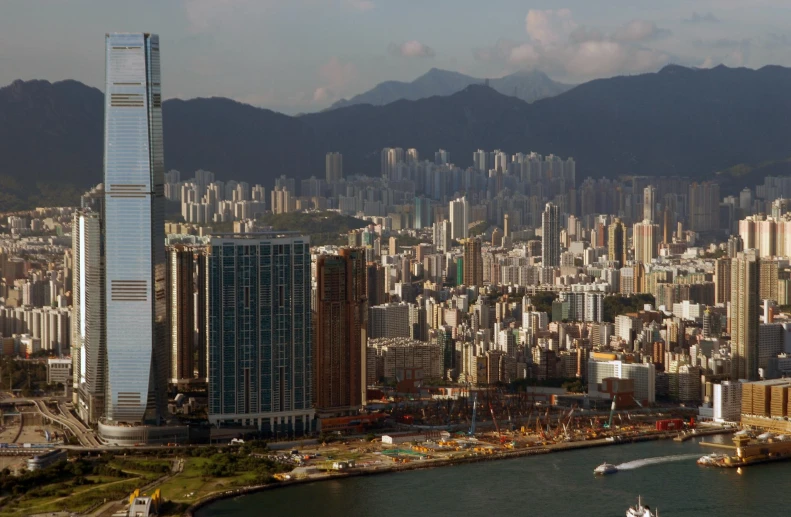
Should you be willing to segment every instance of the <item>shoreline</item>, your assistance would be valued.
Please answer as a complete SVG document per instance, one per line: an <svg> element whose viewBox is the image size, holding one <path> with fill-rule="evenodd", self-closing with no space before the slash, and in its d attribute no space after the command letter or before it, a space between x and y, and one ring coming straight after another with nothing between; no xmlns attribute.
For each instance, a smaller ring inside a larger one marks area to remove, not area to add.
<svg viewBox="0 0 791 517"><path fill-rule="evenodd" d="M678 432L666 432L633 437L619 441L609 441L602 439L574 442L564 442L547 446L496 452L496 453L435 460L418 460L405 464L394 464L379 468L353 470L319 477L296 479L236 489L210 494L192 504L185 510L184 515L194 517L199 510L221 500L248 495L269 490L285 488L293 486L356 477L389 474L400 472L446 467L488 461L494 461L598 447L623 445L647 441L672 440L677 436ZM699 433L690 437L701 437L716 434L723 434L731 431L727 429L717 429Z"/></svg>

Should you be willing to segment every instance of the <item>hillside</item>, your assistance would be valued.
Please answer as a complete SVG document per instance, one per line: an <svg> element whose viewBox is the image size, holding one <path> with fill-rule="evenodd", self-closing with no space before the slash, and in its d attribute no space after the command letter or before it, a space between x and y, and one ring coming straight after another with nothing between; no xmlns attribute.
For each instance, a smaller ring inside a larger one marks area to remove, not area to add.
<svg viewBox="0 0 791 517"><path fill-rule="evenodd" d="M435 96L446 96L456 93L473 84L483 84L488 80L465 75L460 73L433 68L425 74L410 82L388 81L381 83L372 89L349 99L343 99L333 104L332 109L360 104L379 106L402 100L415 100ZM537 71L520 71L498 79L489 79L489 86L502 94L515 97L529 103L541 99L553 96L568 90L573 86L552 81L545 73Z"/></svg>
<svg viewBox="0 0 791 517"><path fill-rule="evenodd" d="M166 167L189 173L200 167L214 171L219 179L235 179L272 186L273 178L283 174L298 178L323 175L325 152L342 151L346 174L379 174L380 150L386 146L416 147L423 156L431 156L437 148L447 149L458 166L468 167L475 149L501 149L507 152L530 151L576 157L579 177L631 175L684 175L703 180L740 163L749 166L786 160L791 154L791 96L791 68L765 67L759 70L720 68L702 70L670 66L656 73L596 80L558 95L529 104L481 85L472 85L450 96L397 101L384 106L360 105L293 117L219 98L166 101L163 106ZM8 207L9 196L24 200L43 187L51 194L60 184L85 188L102 180L102 93L77 82L18 81L0 90L0 186L15 185L15 189L1 188L0 203Z"/></svg>

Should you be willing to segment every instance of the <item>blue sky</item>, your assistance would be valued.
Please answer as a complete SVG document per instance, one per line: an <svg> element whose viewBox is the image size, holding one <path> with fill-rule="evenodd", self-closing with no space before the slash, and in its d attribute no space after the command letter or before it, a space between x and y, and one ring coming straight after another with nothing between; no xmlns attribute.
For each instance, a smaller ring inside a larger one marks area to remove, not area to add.
<svg viewBox="0 0 791 517"><path fill-rule="evenodd" d="M161 34L164 94L169 97L225 96L255 105L289 113L321 110L336 100L362 92L387 79L412 80L435 66L481 77L497 77L522 69L540 68L556 80L573 83L620 74L652 72L671 62L692 66L746 66L756 68L768 64L791 66L791 0L569 0L565 1L459 0L136 0L131 2L82 0L3 0L0 21L0 85L19 79L76 79L101 88L104 74L103 34L112 31L147 31Z"/></svg>

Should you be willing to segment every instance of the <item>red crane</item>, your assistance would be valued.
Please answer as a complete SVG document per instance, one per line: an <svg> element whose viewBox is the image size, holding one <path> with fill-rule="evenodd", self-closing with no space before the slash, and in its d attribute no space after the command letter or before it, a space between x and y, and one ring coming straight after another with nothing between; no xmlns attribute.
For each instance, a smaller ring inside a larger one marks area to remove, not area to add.
<svg viewBox="0 0 791 517"><path fill-rule="evenodd" d="M495 427L500 439L500 442L503 443L507 440L506 439L502 434L500 430L500 428L497 422L494 411L492 405L490 400L488 404L490 411Z"/></svg>

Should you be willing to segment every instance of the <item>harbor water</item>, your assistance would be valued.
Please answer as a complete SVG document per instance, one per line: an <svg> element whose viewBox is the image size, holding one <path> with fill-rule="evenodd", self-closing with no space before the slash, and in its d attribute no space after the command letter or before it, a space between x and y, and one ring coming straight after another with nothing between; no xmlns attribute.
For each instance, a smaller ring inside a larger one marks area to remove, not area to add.
<svg viewBox="0 0 791 517"><path fill-rule="evenodd" d="M439 468L327 481L273 490L216 502L198 512L197 517L238 517L254 515L287 515L291 517L401 516L430 517L448 515L468 517L523 516L549 516L621 517L641 494L644 503L658 509L661 517L684 516L749 517L763 515L787 515L789 506L784 487L791 485L791 461L746 467L742 471L696 465L696 458L715 451L700 446L698 438L682 443L667 440L578 450L544 455ZM617 465L620 472L605 476L593 476L593 469L604 461ZM705 438L730 444L730 435Z"/></svg>

